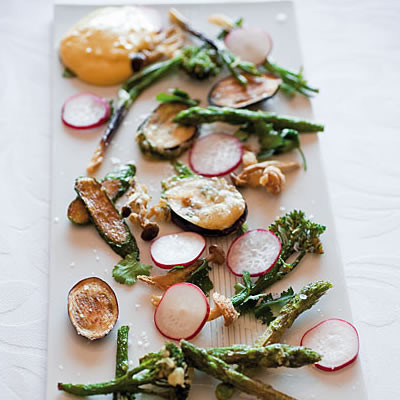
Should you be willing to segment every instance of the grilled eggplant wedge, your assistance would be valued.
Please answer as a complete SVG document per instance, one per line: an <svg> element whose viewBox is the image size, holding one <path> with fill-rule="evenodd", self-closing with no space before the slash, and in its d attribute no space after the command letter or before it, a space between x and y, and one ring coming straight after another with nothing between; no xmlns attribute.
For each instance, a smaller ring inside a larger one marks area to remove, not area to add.
<svg viewBox="0 0 400 400"><path fill-rule="evenodd" d="M186 104L174 103L161 103L138 128L136 139L142 152L147 156L158 159L175 159L185 151L191 147L197 134L197 128L194 126L184 126L173 122L173 120L179 112L189 108Z"/></svg>
<svg viewBox="0 0 400 400"><path fill-rule="evenodd" d="M182 229L199 233L205 236L224 236L232 233L239 229L241 225L245 222L247 215L247 206L245 201L240 192L223 178L208 178L195 175L180 179L171 179L164 183L164 197L168 206L171 211L171 218L174 223Z"/></svg>
<svg viewBox="0 0 400 400"><path fill-rule="evenodd" d="M238 108L242 108L250 106L273 97L278 91L281 83L281 79L271 74L266 73L260 76L256 76L248 74L244 74L248 82L247 86L244 86L240 83L232 75L216 83L211 90L208 97L209 103L216 106Z"/></svg>
<svg viewBox="0 0 400 400"><path fill-rule="evenodd" d="M83 336L91 340L100 339L109 333L114 326L118 318L119 312L118 304L116 296L112 289L107 283L100 279L95 277L91 277L80 281L71 289L68 295L68 311L69 317L78 334Z"/></svg>
<svg viewBox="0 0 400 400"><path fill-rule="evenodd" d="M111 172L105 176L101 182L102 187L106 190L108 197L114 202L120 198L128 190L135 175L136 171L135 165L129 163L122 166L117 170ZM90 217L85 205L79 197L77 197L69 205L67 213L68 219L75 224L80 225L86 225L90 223Z"/></svg>
<svg viewBox="0 0 400 400"><path fill-rule="evenodd" d="M81 177L76 180L75 185L75 190L87 209L92 222L101 236L114 251L122 257L132 253L136 253L138 259L139 252L136 241L111 200L102 186L95 178L89 177Z"/></svg>

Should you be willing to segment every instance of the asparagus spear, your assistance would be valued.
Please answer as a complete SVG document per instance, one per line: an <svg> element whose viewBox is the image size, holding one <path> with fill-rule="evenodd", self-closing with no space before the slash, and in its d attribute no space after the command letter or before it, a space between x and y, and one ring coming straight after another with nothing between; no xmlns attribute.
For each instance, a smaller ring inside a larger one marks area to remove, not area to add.
<svg viewBox="0 0 400 400"><path fill-rule="evenodd" d="M222 360L207 353L205 349L199 348L184 340L181 340L181 348L188 364L188 365L198 369L224 382L231 384L236 388L244 392L255 396L258 398L268 400L293 400L293 397L289 396L274 389L269 385L248 377L229 366L230 365Z"/></svg>
<svg viewBox="0 0 400 400"><path fill-rule="evenodd" d="M180 55L168 60L153 64L136 74L131 78L127 80L120 90L118 96L118 102L117 107L109 122L105 132L100 141L89 163L87 170L89 174L94 173L101 164L104 158L104 154L112 139L121 124L131 105L143 91L159 79L168 73L177 65L181 62L182 56Z"/></svg>
<svg viewBox="0 0 400 400"><path fill-rule="evenodd" d="M198 107L192 107L186 110L181 111L173 121L186 125L197 125L206 123L223 122L235 125L240 125L262 121L268 123L272 123L275 129L294 129L300 132L318 132L324 130L324 125L288 116L279 115L275 113L262 111L256 111L245 109L236 109L228 107L220 107L210 106L206 108Z"/></svg>
<svg viewBox="0 0 400 400"><path fill-rule="evenodd" d="M139 366L128 371L122 376L107 382L92 384L78 384L58 383L58 389L78 396L87 396L120 392L128 394L142 393L153 394L166 398L179 400L183 400L187 398L190 387L190 381L187 374L187 365L183 357L182 351L174 343L167 343L159 353L150 353L141 359Z"/></svg>
<svg viewBox="0 0 400 400"><path fill-rule="evenodd" d="M126 374L128 367L128 342L129 326L121 326L118 331L117 338L116 366L115 378L119 378ZM120 393L113 393L113 400L126 400L128 399L127 395Z"/></svg>
<svg viewBox="0 0 400 400"><path fill-rule="evenodd" d="M256 346L266 346L273 343L278 343L285 332L289 329L300 314L309 309L332 287L332 284L328 281L320 281L308 284L297 293L295 297L290 300L286 304L281 310L278 315L269 325L265 331L256 342Z"/></svg>
<svg viewBox="0 0 400 400"><path fill-rule="evenodd" d="M327 290L333 286L329 281L321 281L307 285L289 301L280 311L278 315L269 325L261 337L257 340L256 345L263 349L269 349L271 345L279 342L282 336L292 325L297 317L303 312L312 307ZM217 356L222 358L227 362L242 358L242 365L247 370L249 365L252 366L250 358L240 353L240 345L236 356L234 348L229 354L229 350L218 350L222 354ZM217 385L216 394L219 400L228 400L234 395L234 389L227 382ZM270 367L274 365L269 366L270 358L275 354L279 357L279 353L274 353L266 355L262 349L260 352L250 350L250 355L259 361L259 366ZM305 358L287 360L289 364L300 363L310 357L310 363L314 363L318 361L318 354L307 349L306 356L303 352L294 350L294 354L305 356ZM282 350L285 353L285 345L279 344L277 346L284 346Z"/></svg>
<svg viewBox="0 0 400 400"><path fill-rule="evenodd" d="M278 343L263 347L259 347L243 345L234 345L227 347L212 348L207 349L207 353L224 361L229 364L239 364L244 367L252 367L261 366L265 368L272 368L281 367L296 368L315 363L321 360L321 355L311 350L301 346L292 346Z"/></svg>

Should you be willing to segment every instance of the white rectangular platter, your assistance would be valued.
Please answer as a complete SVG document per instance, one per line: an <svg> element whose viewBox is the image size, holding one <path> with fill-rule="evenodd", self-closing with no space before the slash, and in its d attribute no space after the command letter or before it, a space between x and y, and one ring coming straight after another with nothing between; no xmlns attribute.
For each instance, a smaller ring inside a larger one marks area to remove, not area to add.
<svg viewBox="0 0 400 400"><path fill-rule="evenodd" d="M155 291L139 283L130 288L114 282L111 274L112 269L119 259L101 239L92 227L74 227L66 217L67 206L75 196L73 188L75 178L82 175L104 129L99 128L89 132L77 132L62 125L60 115L62 105L66 98L78 92L91 92L109 98L115 98L118 87L104 88L89 86L75 79L64 79L57 54L60 39L67 29L95 7L85 6L57 5L55 9L54 38L52 53L52 136L52 186L49 299L48 362L47 400L71 398L57 391L57 381L85 383L108 380L113 377L115 365L116 333L120 325L131 324L129 356L134 366L140 356L150 351L157 351L165 341L153 325L153 310L148 298ZM278 292L292 285L295 290L312 281L327 279L333 282L334 286L315 308L301 316L285 337L285 342L296 345L306 330L323 319L337 317L351 320L351 314L321 160L317 134L302 135L302 144L308 163L307 173L302 170L289 174L286 187L280 196L269 195L263 190L247 189L243 191L249 207L248 224L250 228L267 227L277 216L295 208L304 210L310 218L328 227L322 238L326 254L320 256L308 256L294 272L273 287L271 291ZM136 160L138 180L147 184L155 202L159 197L161 180L173 173L170 163L145 160L135 142L136 127L157 104L155 95L172 87L180 87L207 105L206 96L212 81L194 82L180 74L166 78L145 91L134 104L109 149L103 166L98 173L99 178L122 162ZM284 66L297 68L302 64L293 5L289 2L247 3L180 4L176 7L201 30L214 34L216 30L207 23L207 17L213 13L225 13L234 18L241 17L251 26L266 27L274 41L273 57ZM120 307L119 321L113 331L105 339L90 342L76 334L67 316L67 293L77 281L90 276L97 276L108 282L116 292ZM265 373L263 378L278 389L300 399L343 399L362 400L366 399L360 364L356 363L336 373L325 373L311 366L297 370L279 369ZM192 342L202 346L252 343L265 327L246 316L229 328L225 328L221 319L208 324ZM302 96L289 100L281 94L265 104L265 109L287 114L312 118L310 102ZM211 278L219 292L230 295L236 280L223 265L211 271ZM213 399L215 381L198 373L190 399ZM150 263L148 244L139 239L139 232L133 228L140 246L142 262ZM171 224L163 224L161 234L179 230ZM166 18L169 5L155 5ZM231 239L211 240L227 247ZM287 159L299 157L297 153L286 154ZM276 18L279 14L287 18Z"/></svg>

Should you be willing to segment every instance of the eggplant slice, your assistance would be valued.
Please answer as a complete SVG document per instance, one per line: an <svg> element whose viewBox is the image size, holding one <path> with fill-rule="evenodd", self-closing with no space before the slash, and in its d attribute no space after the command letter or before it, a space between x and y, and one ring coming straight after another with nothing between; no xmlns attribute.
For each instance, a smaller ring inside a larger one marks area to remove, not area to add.
<svg viewBox="0 0 400 400"><path fill-rule="evenodd" d="M197 134L197 128L194 126L185 126L172 122L176 115L181 111L190 108L186 105L181 103L163 103L158 106L142 124L138 127L136 139L142 152L151 157L159 159L174 159L191 147Z"/></svg>
<svg viewBox="0 0 400 400"><path fill-rule="evenodd" d="M118 304L116 296L113 290L107 283L100 279L95 277L91 277L80 281L70 290L68 297L68 312L71 322L79 335L81 335L91 340L99 339L107 335L113 328L118 318L119 312Z"/></svg>
<svg viewBox="0 0 400 400"><path fill-rule="evenodd" d="M240 192L223 178L208 178L197 176L174 180L169 182L164 194L167 203L171 210L171 218L174 223L182 229L199 233L205 236L225 236L238 230L245 221L247 216L247 206L245 201Z"/></svg>
<svg viewBox="0 0 400 400"><path fill-rule="evenodd" d="M237 81L232 75L216 83L211 90L208 97L209 103L216 106L238 108L243 108L255 104L273 97L278 91L281 83L281 79L271 74L266 73L260 76L256 76L248 74L244 74L248 82L247 86L244 86Z"/></svg>

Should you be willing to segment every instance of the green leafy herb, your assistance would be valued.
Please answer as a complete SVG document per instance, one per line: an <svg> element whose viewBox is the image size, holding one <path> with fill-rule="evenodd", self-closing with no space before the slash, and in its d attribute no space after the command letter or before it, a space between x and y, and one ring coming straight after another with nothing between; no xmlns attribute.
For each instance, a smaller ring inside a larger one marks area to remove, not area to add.
<svg viewBox="0 0 400 400"><path fill-rule="evenodd" d="M149 276L152 265L147 265L141 264L137 259L137 253L133 253L128 255L117 264L114 268L112 274L115 280L121 284L132 285L136 282L138 275L145 275Z"/></svg>
<svg viewBox="0 0 400 400"><path fill-rule="evenodd" d="M176 88L174 89L169 89L169 93L164 93L166 92L159 93L156 97L157 100L163 103L182 103L190 107L195 106L197 106L200 102L201 101L195 99L191 99L188 93L180 89Z"/></svg>
<svg viewBox="0 0 400 400"><path fill-rule="evenodd" d="M268 324L276 317L283 306L291 299L295 296L294 290L290 287L285 291L282 292L278 298L274 298L272 294L269 294L263 298L261 302L256 306L254 310L254 314L256 318L261 320L264 324Z"/></svg>
<svg viewBox="0 0 400 400"><path fill-rule="evenodd" d="M202 264L193 272L187 282L194 284L200 288L205 294L207 296L208 296L210 291L212 290L214 286L212 282L209 277L209 272L211 269L208 264L207 260L203 260Z"/></svg>
<svg viewBox="0 0 400 400"><path fill-rule="evenodd" d="M65 78L73 78L77 76L75 72L74 72L70 69L67 67L65 67L63 71L62 77L63 76Z"/></svg>

